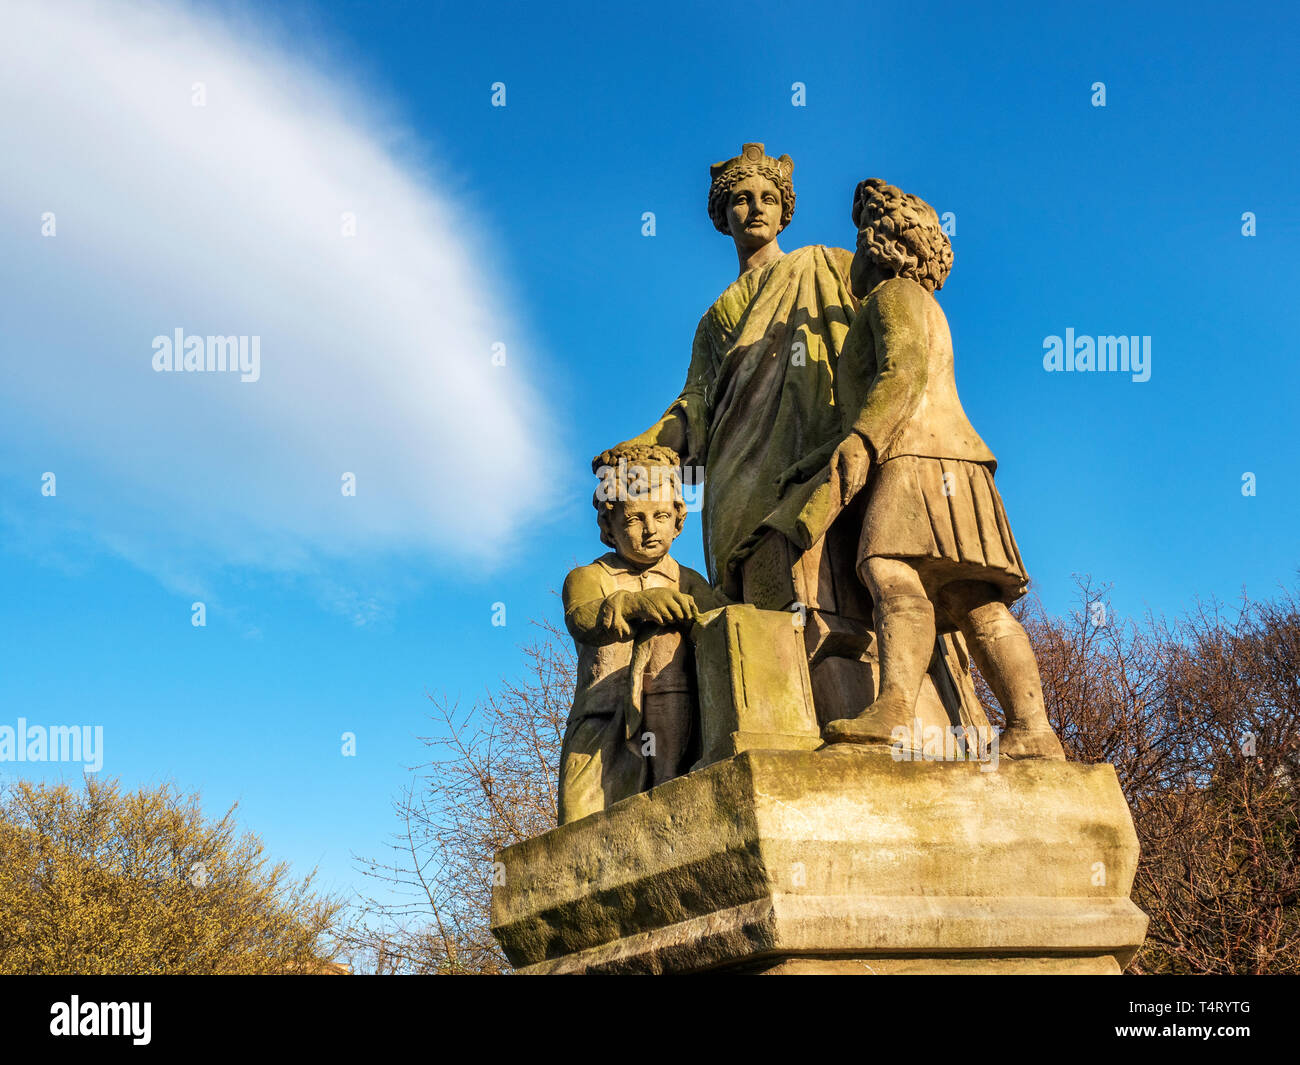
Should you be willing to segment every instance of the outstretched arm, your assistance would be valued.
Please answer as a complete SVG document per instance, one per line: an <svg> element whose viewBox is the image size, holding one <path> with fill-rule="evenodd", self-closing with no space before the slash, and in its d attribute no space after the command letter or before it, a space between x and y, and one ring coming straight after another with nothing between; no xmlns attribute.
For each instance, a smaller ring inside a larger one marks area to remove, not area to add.
<svg viewBox="0 0 1300 1065"><path fill-rule="evenodd" d="M658 421L644 432L617 446L621 447L642 444L648 444L666 446L682 457L688 452L689 420L687 409L690 400L684 392L668 409ZM597 464L593 458L593 468Z"/></svg>

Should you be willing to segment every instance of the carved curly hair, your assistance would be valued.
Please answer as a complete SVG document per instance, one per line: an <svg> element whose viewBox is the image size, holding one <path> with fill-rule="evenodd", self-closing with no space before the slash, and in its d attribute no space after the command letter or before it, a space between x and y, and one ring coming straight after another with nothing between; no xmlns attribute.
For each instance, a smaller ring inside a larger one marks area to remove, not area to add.
<svg viewBox="0 0 1300 1065"><path fill-rule="evenodd" d="M603 452L593 461L593 470L602 478L593 496L602 543L611 548L616 547L609 526L616 504L627 498L653 497L650 493L667 487L671 492L673 504L677 513L676 532L681 533L687 511L682 492L681 459L675 451L664 445L619 445Z"/></svg>
<svg viewBox="0 0 1300 1065"><path fill-rule="evenodd" d="M746 178L756 175L766 178L776 186L780 193L782 205L780 230L784 230L792 219L795 207L795 195L790 174L761 163L745 163L730 167L717 176L711 183L708 198L708 214L716 229L724 235L731 236L727 214L730 194L735 185Z"/></svg>
<svg viewBox="0 0 1300 1065"><path fill-rule="evenodd" d="M901 277L907 277L933 292L942 287L952 267L953 253L950 240L942 230L937 213L928 203L876 177L861 182L856 188L851 215L858 230L858 251L870 256L883 268Z"/></svg>

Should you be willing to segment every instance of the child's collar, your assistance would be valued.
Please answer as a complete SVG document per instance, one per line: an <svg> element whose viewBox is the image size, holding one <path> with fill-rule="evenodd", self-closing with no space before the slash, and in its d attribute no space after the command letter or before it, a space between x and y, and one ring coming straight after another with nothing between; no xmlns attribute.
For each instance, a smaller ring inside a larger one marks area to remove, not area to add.
<svg viewBox="0 0 1300 1065"><path fill-rule="evenodd" d="M677 562L670 555L666 555L651 566L641 570L614 552L609 552L598 560L609 572L642 574L649 573L656 573L676 583L680 577L680 568Z"/></svg>

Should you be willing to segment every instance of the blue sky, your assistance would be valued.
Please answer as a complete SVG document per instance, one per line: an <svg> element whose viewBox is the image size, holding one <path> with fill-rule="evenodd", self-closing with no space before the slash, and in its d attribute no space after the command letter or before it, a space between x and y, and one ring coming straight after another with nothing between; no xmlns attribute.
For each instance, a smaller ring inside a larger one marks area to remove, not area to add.
<svg viewBox="0 0 1300 1065"><path fill-rule="evenodd" d="M696 320L735 274L734 251L705 216L708 166L753 139L794 157L798 210L781 246L854 245L848 207L857 180L880 175L956 216L954 272L939 297L952 326L961 399L999 459L998 482L1035 587L1052 610L1071 606L1075 572L1112 582L1119 611L1176 613L1196 596L1268 595L1297 575L1297 239L1297 16L1284 6L1154 5L918 5L905 11L845 4L569 5L338 3L69 6L66 16L22 0L1 49L0 282L0 720L103 725L106 773L199 789L212 813L235 801L272 850L344 890L359 882L349 852L376 852L393 825L389 803L428 733L426 691L470 701L518 668L530 617L559 617L555 593L568 569L601 553L590 503L589 456L645 428L678 393ZM262 337L259 382L152 373L152 337L175 328ZM1151 336L1152 378L1044 372L1043 340L1065 332ZM698 522L690 521L674 555L702 570ZM3 771L52 778L77 768L28 764ZM355 210L358 237L340 242L336 219ZM357 496L339 494L341 472L357 472ZM340 756L342 732L357 733L357 757ZM207 603L207 626L191 626L192 601ZM492 83L506 83L506 107L491 107ZM506 366L490 365L492 342L506 343ZM57 473L57 496L40 494L44 472ZM491 625L493 603L507 604L507 626ZM45 211L57 214L57 235L41 236ZM1105 82L1106 107L1092 107L1093 83ZM656 235L641 236L644 211L656 213Z"/></svg>

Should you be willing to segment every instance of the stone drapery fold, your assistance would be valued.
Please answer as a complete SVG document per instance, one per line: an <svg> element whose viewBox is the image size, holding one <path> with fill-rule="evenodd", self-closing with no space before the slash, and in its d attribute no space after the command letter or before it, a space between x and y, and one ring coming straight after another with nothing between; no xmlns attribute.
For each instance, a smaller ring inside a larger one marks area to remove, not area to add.
<svg viewBox="0 0 1300 1065"><path fill-rule="evenodd" d="M635 442L663 443L668 425L680 422L684 464L706 468L702 517L704 548L710 579L728 595L738 596L736 569L768 527L780 530L805 549L839 511L831 502L823 466L847 431L836 398L836 368L841 348L858 306L849 286L850 251L815 244L789 253L769 265L745 273L730 285L706 312L696 331L685 387L661 420ZM781 478L795 468L802 472L780 491Z"/></svg>

